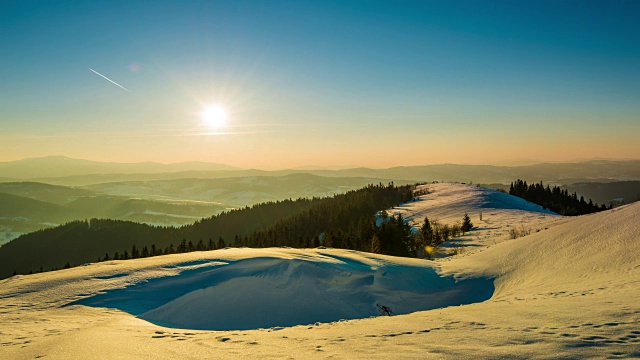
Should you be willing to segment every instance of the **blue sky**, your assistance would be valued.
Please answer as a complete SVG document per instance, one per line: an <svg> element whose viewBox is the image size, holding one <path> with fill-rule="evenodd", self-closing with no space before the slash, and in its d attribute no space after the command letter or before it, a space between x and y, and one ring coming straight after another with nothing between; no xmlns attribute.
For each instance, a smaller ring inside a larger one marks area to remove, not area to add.
<svg viewBox="0 0 640 360"><path fill-rule="evenodd" d="M200 160L268 168L315 164L385 166L449 162L484 163L528 159L557 161L582 157L640 158L640 150L635 140L640 131L640 3L631 1L449 1L60 1L5 1L0 4L0 41L4 45L0 65L0 119L3 130L0 161L32 156L63 155L113 161L177 161ZM209 103L221 104L229 113L228 129L203 129L199 113ZM89 71L91 67L129 89L128 93Z"/></svg>

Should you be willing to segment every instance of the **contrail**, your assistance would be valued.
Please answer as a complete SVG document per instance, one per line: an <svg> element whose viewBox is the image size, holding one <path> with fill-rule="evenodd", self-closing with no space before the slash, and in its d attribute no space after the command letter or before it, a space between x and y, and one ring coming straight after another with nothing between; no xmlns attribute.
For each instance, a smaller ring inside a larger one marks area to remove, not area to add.
<svg viewBox="0 0 640 360"><path fill-rule="evenodd" d="M112 80L96 71L90 68L89 69L89 70L100 76L105 79L119 87L128 92L130 91L128 89L124 87Z"/></svg>

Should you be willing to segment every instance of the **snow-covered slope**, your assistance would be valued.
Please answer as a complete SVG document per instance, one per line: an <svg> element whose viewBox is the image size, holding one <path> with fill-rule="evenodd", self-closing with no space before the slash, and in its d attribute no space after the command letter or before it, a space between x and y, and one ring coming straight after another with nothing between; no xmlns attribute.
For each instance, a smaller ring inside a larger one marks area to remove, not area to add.
<svg viewBox="0 0 640 360"><path fill-rule="evenodd" d="M401 214L411 224L418 229L426 216L432 221L436 220L444 224L452 225L461 222L465 213L469 214L474 226L474 231L462 237L454 239L443 246L440 251L440 256L446 255L452 252L449 248L454 246L464 253L468 254L510 239L510 230L515 229L525 232L538 232L571 219L560 216L535 204L514 196L474 185L454 183L439 183L435 184L422 185L418 190L426 189L430 193L419 196L419 201L410 202L389 210L390 215Z"/></svg>
<svg viewBox="0 0 640 360"><path fill-rule="evenodd" d="M432 261L396 258L332 249L231 249L128 261L107 262L57 272L15 277L0 282L0 358L14 359L42 357L51 358L279 358L512 358L621 358L640 357L640 219L640 203L578 218L563 218L517 204L516 200L466 185L437 184L423 200L434 199L432 208L422 203L425 212L431 211L444 222L458 218L460 213L484 209L483 222L474 219L476 225L498 229L483 235L482 245L464 254ZM310 312L331 313L340 318L355 310L330 299L341 299L358 307L357 317L370 316L377 300L393 308L392 300L418 304L426 289L430 290L428 301L444 299L455 286L467 284L473 293L490 289L484 279L491 279L495 289L490 300L400 315L309 324L312 319L300 319L299 326L237 331L213 331L193 330L194 324L215 322L218 317L228 324L238 320L240 314L251 321L245 327L261 326L254 320L264 312L300 313L309 306ZM541 225L540 231L516 240L506 239L500 229L509 228L520 216L525 224ZM410 207L420 208L420 201L395 209L411 216ZM162 323L186 327L182 330L158 326ZM489 239L494 232L501 240L494 242ZM290 309L273 309L282 302ZM445 192L450 192L448 208ZM487 197L496 201L488 206ZM369 312L358 312L362 306Z"/></svg>
<svg viewBox="0 0 640 360"><path fill-rule="evenodd" d="M305 324L371 317L381 315L378 306L387 306L396 314L488 300L493 293L493 282L485 278L457 281L451 276L439 276L430 262L329 249L228 249L199 256L204 259L178 263L183 257L174 257L172 263L165 257L149 262L152 266L172 270L164 276L132 284L127 273L97 275L97 279L119 277L120 287L72 303L121 309L153 323L180 328L220 330L251 329ZM203 260L214 256L215 260Z"/></svg>

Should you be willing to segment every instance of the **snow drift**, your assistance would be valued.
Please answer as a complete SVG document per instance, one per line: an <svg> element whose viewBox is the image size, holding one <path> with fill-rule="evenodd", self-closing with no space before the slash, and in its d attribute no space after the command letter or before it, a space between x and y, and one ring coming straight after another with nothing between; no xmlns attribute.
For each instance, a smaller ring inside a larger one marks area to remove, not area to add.
<svg viewBox="0 0 640 360"><path fill-rule="evenodd" d="M378 305L390 307L396 315L417 311L489 300L493 292L493 282L485 277L458 281L451 276L440 276L428 262L364 254L340 250L313 249L304 251L289 249L266 249L271 255L260 249L230 249L212 252L212 261L171 265L185 270L174 276L160 277L120 289L111 290L73 303L84 305L117 308L159 325L168 327L204 330L240 330L304 324L380 316ZM229 251L242 252L244 258L233 261L215 260L215 254Z"/></svg>

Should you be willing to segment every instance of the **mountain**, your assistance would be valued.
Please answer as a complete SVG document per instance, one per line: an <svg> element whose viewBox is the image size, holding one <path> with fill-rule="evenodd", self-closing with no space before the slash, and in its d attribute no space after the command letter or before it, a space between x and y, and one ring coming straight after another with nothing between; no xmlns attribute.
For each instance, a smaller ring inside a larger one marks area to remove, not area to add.
<svg viewBox="0 0 640 360"><path fill-rule="evenodd" d="M62 156L49 156L51 157L31 158L8 162L4 162L0 163L0 177L6 177L14 179L32 179L52 177L62 177L95 174L108 174L165 173L187 171L215 171L236 170L237 168L227 165L215 163L194 162L190 162L171 164L162 164L153 162L127 163L100 162L94 161L75 159Z"/></svg>
<svg viewBox="0 0 640 360"><path fill-rule="evenodd" d="M133 221L162 226L177 226L192 223L202 218L211 216L227 209L224 205L210 202L194 201L176 201L145 199L134 199L124 196L113 196L106 194L100 194L89 190L31 182L20 182L16 183L0 183L0 245L10 241L23 234L55 226L78 219L97 218L107 218Z"/></svg>
<svg viewBox="0 0 640 360"><path fill-rule="evenodd" d="M389 183L389 179L354 177L335 178L299 173L281 176L250 176L213 179L205 179L189 178L170 180L135 181L106 183L84 186L83 188L97 193L140 198L163 200L187 200L212 202L223 204L228 207L241 207L258 203L292 198L309 197L326 197L360 188L370 184ZM398 184L405 184L409 182L402 181Z"/></svg>
<svg viewBox="0 0 640 360"><path fill-rule="evenodd" d="M571 163L545 163L523 166L467 165L449 164L396 167L385 169L360 168L332 169L306 166L302 168L271 171L251 169L240 169L221 164L196 162L172 164L144 163L125 164L115 163L105 163L61 157L47 157L0 163L0 177L7 177L6 181L14 182L18 179L68 186L83 186L111 182L193 179L213 179L237 177L268 176L284 176L299 173L328 177L353 177L387 179L396 181L429 182L435 181L446 182L468 182L488 184L495 183L508 184L518 178L534 182L543 181L552 185L563 185L581 182L603 182L640 180L640 160L595 160Z"/></svg>
<svg viewBox="0 0 640 360"><path fill-rule="evenodd" d="M336 171L335 173L344 176L365 176L429 182L433 181L450 182L495 183L508 184L518 178L533 182L540 181L563 184L568 184L583 181L593 181L640 180L640 160L616 161L607 161L599 160L576 163L547 163L523 166L462 165L450 164L402 167L397 167L378 170L362 168Z"/></svg>
<svg viewBox="0 0 640 360"><path fill-rule="evenodd" d="M584 183L576 183L562 187L567 189L571 193L576 192L580 196L593 199L596 203L604 203L608 204L613 202L615 205L622 204L626 204L637 201L640 201L640 181L623 181L619 182L614 182L600 183L596 182Z"/></svg>
<svg viewBox="0 0 640 360"><path fill-rule="evenodd" d="M33 182L6 182L4 183L0 183L0 193L9 194L46 202L62 205L66 204L80 197L95 196L96 194L92 191L76 188Z"/></svg>

